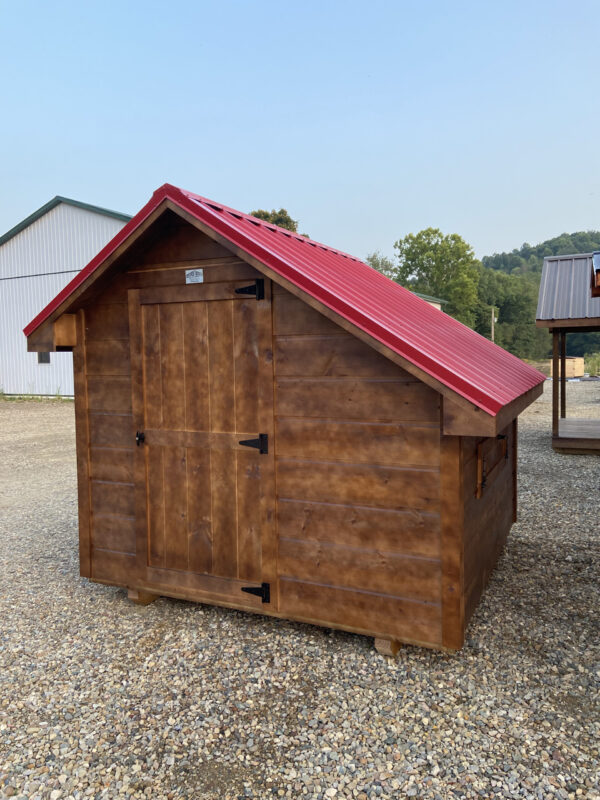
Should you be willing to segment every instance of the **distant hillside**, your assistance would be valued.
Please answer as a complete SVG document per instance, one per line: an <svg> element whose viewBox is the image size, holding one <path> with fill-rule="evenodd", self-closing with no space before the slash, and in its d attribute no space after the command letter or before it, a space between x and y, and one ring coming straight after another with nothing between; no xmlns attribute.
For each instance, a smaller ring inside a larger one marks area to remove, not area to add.
<svg viewBox="0 0 600 800"><path fill-rule="evenodd" d="M587 253L600 249L600 231L586 231L569 234L565 233L534 246L526 243L519 249L515 249L511 252L506 252L483 257L481 260L484 266L510 274L541 273L544 256L565 255L579 253Z"/></svg>

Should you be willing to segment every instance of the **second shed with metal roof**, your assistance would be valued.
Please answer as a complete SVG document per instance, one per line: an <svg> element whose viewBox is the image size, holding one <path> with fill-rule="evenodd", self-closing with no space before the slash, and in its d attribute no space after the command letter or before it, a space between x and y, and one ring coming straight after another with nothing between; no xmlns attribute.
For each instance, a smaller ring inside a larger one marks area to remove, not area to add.
<svg viewBox="0 0 600 800"><path fill-rule="evenodd" d="M600 332L600 297L593 296L593 286L595 282L595 253L545 257L543 265L536 316L536 326L549 328L553 338L552 385L552 446L555 450L568 453L596 455L600 453L600 418L581 419L567 416L566 371L567 333Z"/></svg>
<svg viewBox="0 0 600 800"><path fill-rule="evenodd" d="M542 392L543 375L349 255L167 184L63 291L26 327L29 349L73 348L75 359L81 574L96 581L126 587L138 603L165 595L238 608L372 635L391 653L400 641L442 648L461 648L467 625L516 516L517 415Z"/></svg>

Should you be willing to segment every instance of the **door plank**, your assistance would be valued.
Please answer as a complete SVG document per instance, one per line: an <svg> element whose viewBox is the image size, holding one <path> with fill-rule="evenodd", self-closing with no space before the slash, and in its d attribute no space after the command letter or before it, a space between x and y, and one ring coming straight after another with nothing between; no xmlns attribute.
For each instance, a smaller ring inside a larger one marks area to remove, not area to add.
<svg viewBox="0 0 600 800"><path fill-rule="evenodd" d="M261 461L262 457L254 452L241 452L237 453L237 492L238 514L238 578L250 581L261 582L261 530L260 509Z"/></svg>
<svg viewBox="0 0 600 800"><path fill-rule="evenodd" d="M163 448L157 447L146 447L147 495L148 539L148 563L153 566L165 566L166 562L165 557L166 550L165 545L165 513ZM137 511L145 518L146 514L145 503L144 508Z"/></svg>
<svg viewBox="0 0 600 800"><path fill-rule="evenodd" d="M211 460L210 451L188 446L187 451L187 495L188 517L189 547L189 570L200 573L210 573L212 569L212 542L210 464Z"/></svg>
<svg viewBox="0 0 600 800"><path fill-rule="evenodd" d="M159 314L159 308L155 306L137 307L141 310L142 320L143 346L143 403L145 411L144 427L160 428L162 424L162 389L161 366L161 340ZM134 392L137 390L134 384Z"/></svg>
<svg viewBox="0 0 600 800"><path fill-rule="evenodd" d="M258 373L259 347L256 308L256 298L233 304L233 348L235 392L235 408L236 430L251 430L257 426L259 421L257 385Z"/></svg>
<svg viewBox="0 0 600 800"><path fill-rule="evenodd" d="M213 545L213 574L225 577L238 577L236 482L237 468L236 453L216 450L211 453L211 487L212 509Z"/></svg>
<svg viewBox="0 0 600 800"><path fill-rule="evenodd" d="M161 360L162 396L162 427L171 430L185 430L185 379L183 335L183 317L181 305L161 304L159 308Z"/></svg>
<svg viewBox="0 0 600 800"><path fill-rule="evenodd" d="M230 432L236 430L235 423L233 346L232 301L207 304L209 345L209 363L210 367L209 378L210 430L217 432Z"/></svg>
<svg viewBox="0 0 600 800"><path fill-rule="evenodd" d="M187 501L187 460L185 448L163 448L163 458L165 485L164 496L165 530L165 564L166 568L184 570L188 569L188 524Z"/></svg>
<svg viewBox="0 0 600 800"><path fill-rule="evenodd" d="M207 348L208 338L208 324L206 303L196 303L182 305L183 321L183 335L184 339L183 358L185 373L185 431L208 431L210 422L208 385L209 375L208 352Z"/></svg>

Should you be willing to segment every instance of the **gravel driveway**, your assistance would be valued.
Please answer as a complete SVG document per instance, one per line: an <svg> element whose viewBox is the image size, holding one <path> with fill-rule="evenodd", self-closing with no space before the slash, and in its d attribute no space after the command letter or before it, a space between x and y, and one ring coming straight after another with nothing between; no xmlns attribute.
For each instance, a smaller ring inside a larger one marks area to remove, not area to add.
<svg viewBox="0 0 600 800"><path fill-rule="evenodd" d="M75 462L72 403L0 401L0 798L187 798L192 799L293 797L322 798L600 797L600 638L599 633L600 457L556 455L550 448L550 391L520 417L520 516L505 553L471 625L466 646L458 655L406 647L395 662L376 654L369 638L163 598L143 609L130 603L122 590L91 584L78 576ZM569 384L569 403L572 416L600 416L600 383Z"/></svg>

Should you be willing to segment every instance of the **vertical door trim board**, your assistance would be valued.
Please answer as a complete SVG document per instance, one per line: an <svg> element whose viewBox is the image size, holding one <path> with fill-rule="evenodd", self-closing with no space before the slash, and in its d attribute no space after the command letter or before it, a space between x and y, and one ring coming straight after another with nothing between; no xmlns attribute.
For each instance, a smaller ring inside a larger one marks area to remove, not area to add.
<svg viewBox="0 0 600 800"><path fill-rule="evenodd" d="M462 437L457 436L440 435L440 511L441 533L441 563L442 569L441 592L442 624L442 646L451 649L459 649L463 646L465 629L464 543L464 511L465 505Z"/></svg>
<svg viewBox="0 0 600 800"><path fill-rule="evenodd" d="M259 421L259 429L269 435L269 452L261 457L261 474L263 486L271 488L266 494L261 492L260 502L261 516L261 572L262 580L271 584L271 609L279 611L278 554L277 499L275 460L276 449L274 415L274 354L272 310L273 306L272 281L264 278L265 299L257 301L257 322L260 340L260 347L258 401L259 413L265 417ZM268 506L272 500L272 508Z"/></svg>
<svg viewBox="0 0 600 800"><path fill-rule="evenodd" d="M512 516L513 523L517 523L518 511L518 417L515 417L512 423L512 443L513 447L512 452L513 499L513 518Z"/></svg>
<svg viewBox="0 0 600 800"><path fill-rule="evenodd" d="M74 390L77 472L78 496L79 542L80 575L91 579L92 571L92 519L90 477L90 440L87 385L87 370L85 324L85 312L80 309L77 313L76 328L76 344L73 350Z"/></svg>
<svg viewBox="0 0 600 800"><path fill-rule="evenodd" d="M145 419L144 401L143 346L140 295L140 289L128 290L128 304L131 374L132 412L132 441L136 430L143 431ZM148 562L147 551L148 547L147 480L147 447L134 447L133 468L135 523L136 537L136 555L137 581L146 582Z"/></svg>

